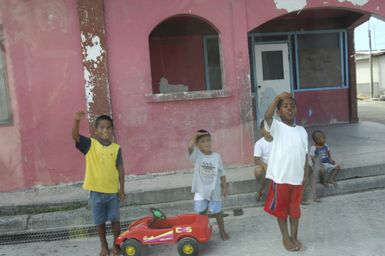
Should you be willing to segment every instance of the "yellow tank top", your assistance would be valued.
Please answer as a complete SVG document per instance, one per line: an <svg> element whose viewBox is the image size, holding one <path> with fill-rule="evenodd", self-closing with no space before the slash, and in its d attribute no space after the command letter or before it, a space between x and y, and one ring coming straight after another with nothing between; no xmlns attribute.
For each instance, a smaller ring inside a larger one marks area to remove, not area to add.
<svg viewBox="0 0 385 256"><path fill-rule="evenodd" d="M116 166L116 162L120 146L115 143L105 146L95 139L91 138L91 143L90 148L85 156L86 160L86 169L84 181L83 188L87 190L104 193L119 193L119 175L118 170Z"/></svg>

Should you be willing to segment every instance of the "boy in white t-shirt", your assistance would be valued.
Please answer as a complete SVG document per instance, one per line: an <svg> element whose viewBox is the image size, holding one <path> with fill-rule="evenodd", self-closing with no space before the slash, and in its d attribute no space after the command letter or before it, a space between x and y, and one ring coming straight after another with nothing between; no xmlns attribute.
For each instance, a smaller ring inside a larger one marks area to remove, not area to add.
<svg viewBox="0 0 385 256"><path fill-rule="evenodd" d="M231 237L225 232L222 208L222 196L226 198L228 193L225 173L220 155L212 150L211 134L205 130L199 130L194 134L189 143L188 146L189 159L194 163L194 172L192 184L192 192L195 193L194 198L194 211L201 214L205 214L209 211L214 215L217 221L221 240L227 240Z"/></svg>
<svg viewBox="0 0 385 256"><path fill-rule="evenodd" d="M283 241L284 247L289 251L298 251L303 247L298 238L298 229L299 219L301 214L300 207L303 195L304 187L303 183L305 174L308 167L307 161L308 139L307 133L303 127L299 126L294 123L297 111L295 99L287 91L277 96L266 111L265 116L265 122L269 131L273 137L273 144L266 174L266 178L272 180L266 200L264 210L277 218ZM275 111L282 121L279 121L273 118ZM290 235L288 227L288 216L290 220Z"/></svg>
<svg viewBox="0 0 385 256"><path fill-rule="evenodd" d="M272 141L273 139L269 132L268 133L264 127L264 119L260 125L260 130L262 137L255 143L254 150L254 161L256 165L254 171L255 179L256 177L257 186L260 185L256 198L258 202L265 193L266 181L265 177L266 175L267 166L270 156L272 145Z"/></svg>

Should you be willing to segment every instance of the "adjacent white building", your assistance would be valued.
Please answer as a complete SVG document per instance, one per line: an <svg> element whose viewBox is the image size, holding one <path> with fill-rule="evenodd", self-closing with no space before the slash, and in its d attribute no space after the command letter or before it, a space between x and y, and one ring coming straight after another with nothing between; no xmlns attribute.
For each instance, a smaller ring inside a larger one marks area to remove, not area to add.
<svg viewBox="0 0 385 256"><path fill-rule="evenodd" d="M357 51L356 54L356 67L357 97L362 98L370 98L370 89L371 79L369 51ZM385 50L380 50L372 52L372 58L373 66L372 64L373 80L373 97L378 98L385 95Z"/></svg>

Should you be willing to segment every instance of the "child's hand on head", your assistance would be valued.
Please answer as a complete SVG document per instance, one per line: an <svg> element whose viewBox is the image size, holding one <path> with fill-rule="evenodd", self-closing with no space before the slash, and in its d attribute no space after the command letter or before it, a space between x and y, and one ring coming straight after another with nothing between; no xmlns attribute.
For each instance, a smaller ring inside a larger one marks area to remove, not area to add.
<svg viewBox="0 0 385 256"><path fill-rule="evenodd" d="M195 143L197 142L197 138L200 136L210 134L207 132L200 132L198 131L194 134L193 139Z"/></svg>
<svg viewBox="0 0 385 256"><path fill-rule="evenodd" d="M85 111L79 111L75 113L75 120L79 120L83 119L85 115Z"/></svg>
<svg viewBox="0 0 385 256"><path fill-rule="evenodd" d="M284 100L284 99L292 97L292 95L288 92L283 92L277 96L282 100Z"/></svg>

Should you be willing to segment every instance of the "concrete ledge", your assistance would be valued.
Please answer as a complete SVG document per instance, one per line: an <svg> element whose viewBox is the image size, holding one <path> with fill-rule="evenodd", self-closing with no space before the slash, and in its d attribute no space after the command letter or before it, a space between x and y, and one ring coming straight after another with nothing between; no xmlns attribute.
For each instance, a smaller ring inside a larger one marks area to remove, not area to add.
<svg viewBox="0 0 385 256"><path fill-rule="evenodd" d="M185 172L171 175L164 175L141 180L134 180L126 182L127 189L125 206L136 206L156 204L169 203L192 199L191 186L192 172ZM26 192L29 198L34 195L43 197L45 196L47 200L28 204L29 200L25 200L24 204L12 205L8 204L0 206L0 216L5 216L25 214L30 214L35 215L41 213L66 211L70 212L72 210L81 209L87 205L87 192L83 190L80 186L70 186L63 190L49 190L42 196L43 192L36 193L34 192ZM233 195L249 193L253 193L257 190L255 180L253 176L253 166L244 166L242 167L229 169L227 173L227 177L229 181L229 192ZM385 164L377 165L342 169L337 178L338 182L353 179L385 175ZM48 200L51 193L54 201ZM163 183L162 187L158 185ZM331 187L329 191L334 190ZM67 193L70 195L66 198Z"/></svg>
<svg viewBox="0 0 385 256"><path fill-rule="evenodd" d="M17 216L12 216L0 217L0 233L22 231L26 231L27 229L29 215L19 215Z"/></svg>
<svg viewBox="0 0 385 256"><path fill-rule="evenodd" d="M385 175L385 164L380 164L376 165L373 165L356 167L352 168L342 169L340 173L338 175L337 180L342 180L356 178L368 177L372 176Z"/></svg>

